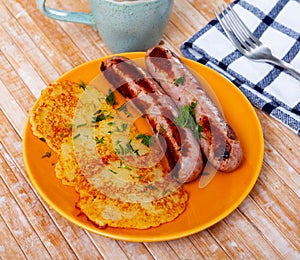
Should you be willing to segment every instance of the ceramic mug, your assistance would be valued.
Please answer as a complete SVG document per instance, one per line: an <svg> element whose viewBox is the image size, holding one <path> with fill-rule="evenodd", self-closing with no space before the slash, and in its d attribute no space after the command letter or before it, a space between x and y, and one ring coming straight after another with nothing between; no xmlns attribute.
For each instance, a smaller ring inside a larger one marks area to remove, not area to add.
<svg viewBox="0 0 300 260"><path fill-rule="evenodd" d="M87 24L93 26L99 33L107 47L114 53L136 51L144 51L158 44L162 37L170 17L173 6L173 0L89 0L91 14L80 12L72 12L54 9L46 6L46 0L37 0L37 5L43 14L51 18L63 21Z"/></svg>

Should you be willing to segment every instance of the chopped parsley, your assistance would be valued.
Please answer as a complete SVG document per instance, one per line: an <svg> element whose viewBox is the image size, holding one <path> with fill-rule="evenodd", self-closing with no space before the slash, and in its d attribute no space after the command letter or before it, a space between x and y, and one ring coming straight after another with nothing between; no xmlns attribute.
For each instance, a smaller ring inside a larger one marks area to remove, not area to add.
<svg viewBox="0 0 300 260"><path fill-rule="evenodd" d="M110 169L109 170L110 172L114 174L119 174L117 172Z"/></svg>
<svg viewBox="0 0 300 260"><path fill-rule="evenodd" d="M115 130L117 131L115 132L123 132L127 129L128 125L129 124L123 123L121 124L121 128L120 128L117 126Z"/></svg>
<svg viewBox="0 0 300 260"><path fill-rule="evenodd" d="M104 144L104 137L99 138L99 137L96 136L95 139L96 144Z"/></svg>
<svg viewBox="0 0 300 260"><path fill-rule="evenodd" d="M175 86L179 87L177 86L182 85L183 85L186 79L185 75L182 76L175 80L174 81Z"/></svg>
<svg viewBox="0 0 300 260"><path fill-rule="evenodd" d="M44 158L50 158L51 156L51 151L49 150L41 157Z"/></svg>
<svg viewBox="0 0 300 260"><path fill-rule="evenodd" d="M209 176L210 175L209 172L202 172L201 175L204 176Z"/></svg>
<svg viewBox="0 0 300 260"><path fill-rule="evenodd" d="M139 156L139 154L138 149L134 149L131 144L131 140L132 141L131 139L126 145L126 147L128 151L132 152L138 156Z"/></svg>
<svg viewBox="0 0 300 260"><path fill-rule="evenodd" d="M117 145L118 143L118 148L115 148L115 152L120 155L127 155L133 153L137 155L138 157L139 155L139 153L138 149L134 149L131 144L131 140L132 141L131 139L129 142L124 145L126 146L124 146L120 143L118 141Z"/></svg>
<svg viewBox="0 0 300 260"><path fill-rule="evenodd" d="M73 137L73 140L78 139L76 138L80 137L80 133L79 133Z"/></svg>
<svg viewBox="0 0 300 260"><path fill-rule="evenodd" d="M193 102L188 106L189 105L183 106L181 106L179 110L179 114L178 117L175 118L175 122L178 126L183 127L189 128L193 131L195 136L198 138L202 137L201 136L202 128L199 124L197 124L195 116L195 112L194 110L197 104L198 103Z"/></svg>
<svg viewBox="0 0 300 260"><path fill-rule="evenodd" d="M112 90L110 89L109 88L108 95L106 98L107 103L111 105L112 106L118 103L116 102L114 94Z"/></svg>
<svg viewBox="0 0 300 260"><path fill-rule="evenodd" d="M80 81L78 85L79 85L79 87L83 89L84 90L85 90L87 86L86 85L83 81Z"/></svg>
<svg viewBox="0 0 300 260"><path fill-rule="evenodd" d="M157 190L157 187L153 185L151 185L151 184L146 187L152 190Z"/></svg>
<svg viewBox="0 0 300 260"><path fill-rule="evenodd" d="M142 139L141 143L147 146L148 148L151 144L151 137L153 137L148 135L142 134L138 134L136 137L137 140Z"/></svg>
<svg viewBox="0 0 300 260"><path fill-rule="evenodd" d="M195 128L195 116L194 109L196 105L197 104L193 102L190 106L181 106L179 111L179 115L175 119L176 124L182 127L186 127L191 129L194 130Z"/></svg>
<svg viewBox="0 0 300 260"><path fill-rule="evenodd" d="M79 128L87 125L87 123L84 123L77 125L77 128Z"/></svg>
<svg viewBox="0 0 300 260"><path fill-rule="evenodd" d="M94 114L93 118L92 119L92 123L97 123L104 120L111 118L113 118L110 114L104 113L107 111L103 111L100 109L101 110L97 110Z"/></svg>
<svg viewBox="0 0 300 260"><path fill-rule="evenodd" d="M170 191L168 189L164 190L164 191L162 195L163 196L167 195Z"/></svg>
<svg viewBox="0 0 300 260"><path fill-rule="evenodd" d="M122 106L118 108L118 111L123 112L124 112L124 113L127 117L131 117L132 116L128 111L126 105L127 104L123 104Z"/></svg>
<svg viewBox="0 0 300 260"><path fill-rule="evenodd" d="M124 164L122 160L120 162L120 166L118 168L129 170L129 171L132 170L131 168Z"/></svg>

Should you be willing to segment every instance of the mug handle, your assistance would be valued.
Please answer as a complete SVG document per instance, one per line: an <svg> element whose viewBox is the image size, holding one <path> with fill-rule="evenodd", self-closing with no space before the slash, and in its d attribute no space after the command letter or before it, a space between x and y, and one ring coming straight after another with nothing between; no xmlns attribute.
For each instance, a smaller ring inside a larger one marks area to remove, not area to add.
<svg viewBox="0 0 300 260"><path fill-rule="evenodd" d="M91 14L80 12L72 12L66 11L50 8L46 6L46 0L37 0L36 2L37 6L42 13L50 18L62 21L78 23L90 25L94 27L96 30L96 26L95 23Z"/></svg>

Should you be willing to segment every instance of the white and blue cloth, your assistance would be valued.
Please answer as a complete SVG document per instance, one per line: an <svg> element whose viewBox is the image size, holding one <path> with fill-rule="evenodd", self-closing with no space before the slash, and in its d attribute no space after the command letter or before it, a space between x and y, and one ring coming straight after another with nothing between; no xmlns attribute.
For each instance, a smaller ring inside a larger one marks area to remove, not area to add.
<svg viewBox="0 0 300 260"><path fill-rule="evenodd" d="M287 126L300 136L300 81L296 79L285 70L271 64L252 61L243 56L231 43L226 36L217 19L213 19L203 28L194 35L181 46L181 50L184 56L210 67L227 77L240 89L253 105L267 113ZM300 71L300 0L237 0L232 5L233 8L243 20L250 29L266 46L270 47L274 55L283 60L293 65L296 69Z"/></svg>

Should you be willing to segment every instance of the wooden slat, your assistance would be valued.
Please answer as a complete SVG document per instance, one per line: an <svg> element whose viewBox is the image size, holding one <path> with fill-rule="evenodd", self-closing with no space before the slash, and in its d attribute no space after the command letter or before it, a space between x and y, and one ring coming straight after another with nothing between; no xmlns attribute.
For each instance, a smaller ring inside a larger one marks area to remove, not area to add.
<svg viewBox="0 0 300 260"><path fill-rule="evenodd" d="M173 250L180 259L192 259L197 256L199 256L200 258L201 254L200 251L195 247L189 238L184 238L180 239L174 240L168 242L168 243Z"/></svg>
<svg viewBox="0 0 300 260"><path fill-rule="evenodd" d="M11 258L18 259L26 259L26 258L23 252L18 243L15 239L13 234L10 231L7 225L2 217L0 211L0 229L2 234L2 238L0 242L0 254L1 258L6 259L13 259ZM0 201L0 207L3 202ZM0 198L0 200L2 199L2 201L4 197Z"/></svg>
<svg viewBox="0 0 300 260"><path fill-rule="evenodd" d="M251 194L255 200L259 205L268 215L272 222L276 224L286 235L294 246L300 248L300 242L299 238L300 228L300 216L299 218L300 201L297 197L295 193L283 182L281 178L277 176L273 170L267 164L263 168L264 170L259 179L254 189ZM283 202L282 198L285 198Z"/></svg>
<svg viewBox="0 0 300 260"><path fill-rule="evenodd" d="M19 104L25 114L30 110L36 99L31 92L24 83L18 76L18 75L14 69L4 55L0 51L0 67L1 79L0 77L1 84L1 88L5 91L11 93L7 97L4 92L1 92L1 97L3 97L1 101L1 105L4 109L5 105L3 104L11 104L4 99L13 97L15 103ZM6 88L6 90L3 89Z"/></svg>
<svg viewBox="0 0 300 260"><path fill-rule="evenodd" d="M89 233L89 235L91 239L97 248L100 253L107 259L118 259L123 260L128 259L127 255L126 254L120 246L117 241L116 241L112 239L100 236L93 233Z"/></svg>
<svg viewBox="0 0 300 260"><path fill-rule="evenodd" d="M263 235L264 240L270 244L280 257L288 259L295 259L299 254L299 252L292 243L292 242L282 235L277 226L274 222L270 221L263 211L259 208L257 204L255 203L248 197L243 204L239 207L243 214L247 215L248 220L257 230L259 232Z"/></svg>
<svg viewBox="0 0 300 260"><path fill-rule="evenodd" d="M5 222L8 227L23 251L27 258L36 259L50 259L50 255L48 251L41 241L39 237L34 229L29 222L24 216L24 214L16 201L13 196L10 192L8 187L5 183L3 179L7 175L11 175L12 171L6 163L3 157L1 155L0 160L1 164L0 165L1 178L0 179L0 198L6 198L1 200L0 207L1 215ZM15 183L15 187L16 186L21 184ZM36 250L32 250L33 245ZM0 142L0 148L2 145ZM12 186L9 184L10 188ZM1 238L4 239L4 237Z"/></svg>
<svg viewBox="0 0 300 260"><path fill-rule="evenodd" d="M49 61L57 70L59 74L64 73L71 69L78 64L78 60L80 60L84 63L84 59L78 57L78 59L73 65L72 62L69 58L67 53L63 52L64 48L69 51L69 45L64 45L65 41L60 37L64 34L60 27L57 27L56 23L48 20L46 21L44 16L35 8L31 1L27 1L15 3L14 1L5 1L4 3L14 17L18 17L17 20L34 42L36 46L36 50L40 51ZM27 8L31 8L31 13L25 9Z"/></svg>
<svg viewBox="0 0 300 260"><path fill-rule="evenodd" d="M259 230L255 228L255 224L247 218L243 211L237 210L230 214L230 216L225 219L226 224L230 227L231 231L240 239L242 244L244 244L253 255L253 258L260 259L278 259L278 255L277 251L273 247L273 246L266 241ZM244 201L240 207L244 207L243 204L249 204L248 201ZM240 245L240 243L237 244Z"/></svg>
<svg viewBox="0 0 300 260"><path fill-rule="evenodd" d="M221 245L219 245L217 241L212 237L208 230L203 231L195 234L189 237L190 239L200 252L201 256L200 259L229 259L229 256L226 254Z"/></svg>
<svg viewBox="0 0 300 260"><path fill-rule="evenodd" d="M253 254L242 241L241 237L237 236L235 232L223 221L221 221L215 225L210 228L209 227L209 231L212 235L215 240L221 245L222 245L222 248L230 258L234 259L238 258L245 259L249 259L253 258Z"/></svg>
<svg viewBox="0 0 300 260"><path fill-rule="evenodd" d="M26 58L22 52L9 36L5 32L1 25L0 27L0 35L3 35L0 39L2 43L2 49L1 49L3 54L14 69L18 75L27 86L29 86L33 94L37 97L40 95L40 91L45 84L40 77L30 62Z"/></svg>
<svg viewBox="0 0 300 260"><path fill-rule="evenodd" d="M157 242L155 243L145 243L145 245L149 251L153 256L155 259L159 259L163 260L168 259L180 259L179 257L172 249L168 244L169 243L161 242Z"/></svg>
<svg viewBox="0 0 300 260"><path fill-rule="evenodd" d="M122 241L118 241L118 243L123 250L126 254L128 258L134 260L134 259L139 260L139 259L148 260L153 259L153 257L147 249L143 243L134 243Z"/></svg>
<svg viewBox="0 0 300 260"><path fill-rule="evenodd" d="M19 135L21 135L24 126L27 119L26 114L19 105L16 101L11 95L8 90L0 80L0 89L1 95L5 96L5 99L2 99L0 104L3 111L8 117L16 130L18 131Z"/></svg>
<svg viewBox="0 0 300 260"><path fill-rule="evenodd" d="M9 12L9 19L5 22L1 24L3 28L12 42L18 47L25 57L29 60L33 67L40 76L45 82L50 82L54 81L58 76L59 78L59 73L52 67L48 59L47 60L48 55L46 56L41 52L36 52L37 44L39 39L38 36L31 38L32 36L27 33L27 32Z"/></svg>

